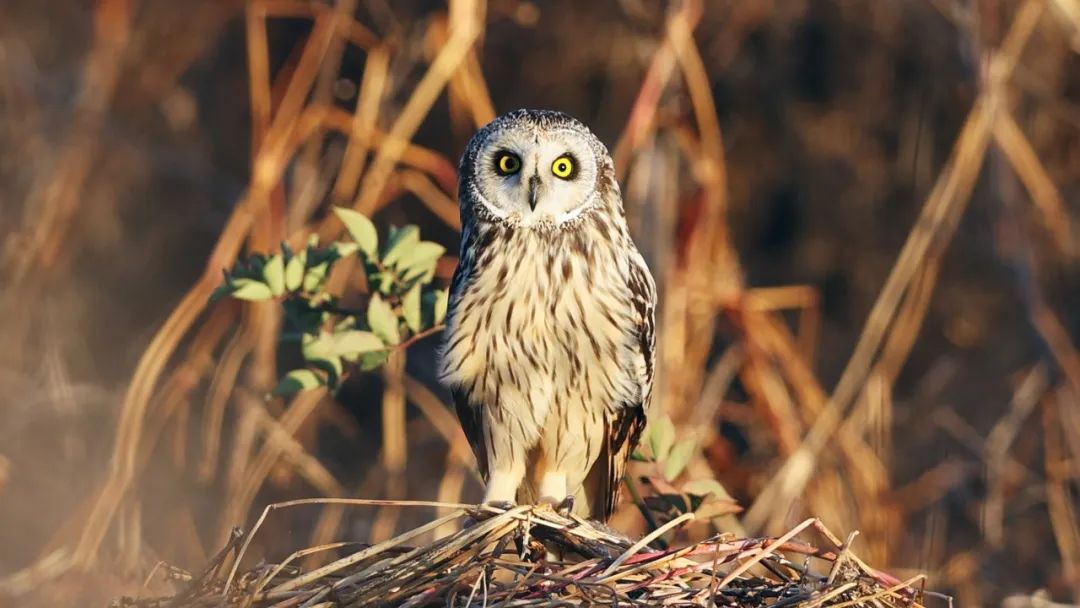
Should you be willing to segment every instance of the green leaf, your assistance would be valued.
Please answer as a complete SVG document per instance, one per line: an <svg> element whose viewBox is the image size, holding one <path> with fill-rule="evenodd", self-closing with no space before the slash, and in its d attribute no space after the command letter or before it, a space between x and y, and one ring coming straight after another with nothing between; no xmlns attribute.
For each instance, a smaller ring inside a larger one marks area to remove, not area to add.
<svg viewBox="0 0 1080 608"><path fill-rule="evenodd" d="M358 249L358 245L355 243L338 241L331 245L331 250L334 251L339 258L344 258L353 255Z"/></svg>
<svg viewBox="0 0 1080 608"><path fill-rule="evenodd" d="M232 297L243 300L256 301L268 300L272 298L273 294L270 288L264 283L254 279L241 278L235 279L232 283L233 289L231 293Z"/></svg>
<svg viewBox="0 0 1080 608"><path fill-rule="evenodd" d="M306 390L324 385L323 379L313 371L308 369L296 369L288 373L280 380L271 393L272 396L288 396L304 390Z"/></svg>
<svg viewBox="0 0 1080 608"><path fill-rule="evenodd" d="M373 332L387 344L395 345L400 343L400 333L397 316L392 309L390 304L383 299L379 294L374 294L369 304L367 312L367 321Z"/></svg>
<svg viewBox="0 0 1080 608"><path fill-rule="evenodd" d="M343 363L337 351L337 342L335 336L322 332L316 335L304 335L302 339L302 352L309 365L326 372L328 377L325 383L334 388L343 372Z"/></svg>
<svg viewBox="0 0 1080 608"><path fill-rule="evenodd" d="M262 277L262 272L266 262L266 257L262 254L256 253L248 256L244 261L244 268L238 264L238 270L245 278L258 278Z"/></svg>
<svg viewBox="0 0 1080 608"><path fill-rule="evenodd" d="M335 335L335 352L349 362L356 362L362 354L384 350L386 346L380 338L371 332L356 330L350 330Z"/></svg>
<svg viewBox="0 0 1080 608"><path fill-rule="evenodd" d="M421 326L426 329L437 325L436 317L438 313L437 309L439 306L439 294L438 290L421 290Z"/></svg>
<svg viewBox="0 0 1080 608"><path fill-rule="evenodd" d="M306 270L303 280L303 290L310 292L317 291L324 283L329 272L330 265L330 261L324 261Z"/></svg>
<svg viewBox="0 0 1080 608"><path fill-rule="evenodd" d="M696 451L696 441L692 439L687 439L680 442L676 443L669 453L666 460L663 461L665 479L674 480L685 468Z"/></svg>
<svg viewBox="0 0 1080 608"><path fill-rule="evenodd" d="M651 462L654 460L639 450L634 450L631 452L630 459L631 461L640 462Z"/></svg>
<svg viewBox="0 0 1080 608"><path fill-rule="evenodd" d="M382 261L387 266L393 266L415 246L419 241L420 237L418 228L412 224L399 229L392 226Z"/></svg>
<svg viewBox="0 0 1080 608"><path fill-rule="evenodd" d="M285 292L285 272L284 259L282 255L278 254L270 257L263 269L263 279L273 295L277 296Z"/></svg>
<svg viewBox="0 0 1080 608"><path fill-rule="evenodd" d="M391 351L385 350L374 351L361 355L357 362L362 371L370 371L376 369L385 363Z"/></svg>
<svg viewBox="0 0 1080 608"><path fill-rule="evenodd" d="M419 284L416 284L403 295L401 302L403 316L407 327L413 332L418 332L422 329L421 318L421 292Z"/></svg>
<svg viewBox="0 0 1080 608"><path fill-rule="evenodd" d="M371 220L359 212L343 207L334 207L334 212L342 222L353 239L369 260L375 259L378 251L378 235L375 227Z"/></svg>
<svg viewBox="0 0 1080 608"><path fill-rule="evenodd" d="M342 359L337 356L329 356L323 358L309 359L308 364L327 373L327 379L326 384L332 388L336 388L344 370Z"/></svg>
<svg viewBox="0 0 1080 608"><path fill-rule="evenodd" d="M323 312L317 309L313 308L308 300L300 298L291 298L285 300L282 305L287 318L294 324L297 330L303 334L309 334L317 332L323 320Z"/></svg>
<svg viewBox="0 0 1080 608"><path fill-rule="evenodd" d="M378 273L378 291L383 294L388 295L392 292L395 284L396 276L393 272L389 271Z"/></svg>
<svg viewBox="0 0 1080 608"><path fill-rule="evenodd" d="M225 282L224 282L215 289L210 296L209 301L210 303L214 303L227 296L230 296L234 290L234 287L231 281L227 278Z"/></svg>
<svg viewBox="0 0 1080 608"><path fill-rule="evenodd" d="M304 275L306 254L306 250L303 250L300 255L293 256L286 265L285 270L285 286L288 291L295 291L301 287Z"/></svg>
<svg viewBox="0 0 1080 608"><path fill-rule="evenodd" d="M334 325L334 334L339 335L345 332L356 328L357 320L355 316L342 316Z"/></svg>
<svg viewBox="0 0 1080 608"><path fill-rule="evenodd" d="M448 304L449 288L436 291L436 296L434 308L434 326L442 323L446 316Z"/></svg>
<svg viewBox="0 0 1080 608"><path fill-rule="evenodd" d="M422 283L430 282L439 259L447 250L440 244L428 241L423 241L418 243L402 255L395 265L401 272L406 281L419 277Z"/></svg>
<svg viewBox="0 0 1080 608"><path fill-rule="evenodd" d="M310 361L318 359L324 359L336 356L336 346L334 337L327 333L321 332L315 335L307 334L302 337L302 353L306 360Z"/></svg>
<svg viewBox="0 0 1080 608"><path fill-rule="evenodd" d="M648 442L651 450L656 461L663 463L671 450L675 436L675 431L674 426L669 418L665 416L657 419L649 425Z"/></svg>

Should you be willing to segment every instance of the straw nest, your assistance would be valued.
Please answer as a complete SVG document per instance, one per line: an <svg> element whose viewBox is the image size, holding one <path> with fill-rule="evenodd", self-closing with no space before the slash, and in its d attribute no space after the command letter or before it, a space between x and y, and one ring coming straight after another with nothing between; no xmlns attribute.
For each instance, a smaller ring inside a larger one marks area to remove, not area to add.
<svg viewBox="0 0 1080 608"><path fill-rule="evenodd" d="M660 548L657 539L693 517L689 514L672 521L637 542L598 523L558 512L547 505L510 507L453 505L454 512L382 543L371 545L342 542L299 550L278 564L260 564L245 570L238 567L253 536L273 506L268 508L250 533L235 531L232 540L201 573L195 575L168 566L159 570L180 584L180 591L172 597L148 599L121 598L112 606L147 608L221 606L279 607L396 606L485 606L490 608L545 606L834 606L921 607L925 593L921 588L922 576L902 581L869 567L849 550L852 534L844 543L815 519L807 520L781 537L738 539L722 535L680 548ZM347 549L348 555L314 570L304 571L295 564L302 558L319 552ZM457 519L466 523L459 532L425 543L436 529ZM821 548L797 539L801 535L815 535L833 546Z"/></svg>

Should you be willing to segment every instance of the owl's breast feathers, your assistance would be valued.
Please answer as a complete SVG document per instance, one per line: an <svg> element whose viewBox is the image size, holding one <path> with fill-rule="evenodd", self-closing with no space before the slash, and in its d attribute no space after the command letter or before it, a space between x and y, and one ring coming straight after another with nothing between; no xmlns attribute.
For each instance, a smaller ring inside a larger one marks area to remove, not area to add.
<svg viewBox="0 0 1080 608"><path fill-rule="evenodd" d="M546 417L560 407L581 407L592 416L603 416L606 437L590 438L592 457L602 481L592 509L593 516L606 518L614 507L625 462L638 439L653 389L655 284L621 221L606 213L590 213L570 229L543 232L499 223L478 222L466 225L460 262L452 283L442 365L444 379L454 393L462 425L473 446L482 473L487 474L482 408L513 418L520 437L513 438L531 447L544 431Z"/></svg>

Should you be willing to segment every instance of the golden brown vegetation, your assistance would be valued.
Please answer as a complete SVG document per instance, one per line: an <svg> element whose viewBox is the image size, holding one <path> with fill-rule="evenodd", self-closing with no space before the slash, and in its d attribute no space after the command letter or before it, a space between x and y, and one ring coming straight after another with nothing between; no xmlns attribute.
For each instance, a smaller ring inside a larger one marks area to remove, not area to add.
<svg viewBox="0 0 1080 608"><path fill-rule="evenodd" d="M1054 597L1079 601L1080 356L1074 346L1076 233L1068 204L1080 187L1079 12L1069 0L998 2L623 2L597 3L454 0L444 7L353 0L174 3L101 0L64 18L89 38L64 128L53 134L43 92L26 84L27 65L64 66L55 56L28 63L22 53L55 43L11 24L34 23L32 2L0 8L5 111L3 165L3 369L6 446L0 445L0 519L10 552L0 562L0 591L18 601L61 602L90 593L132 595L158 561L195 568L266 504L302 496L433 499L449 505L477 497L469 450L431 377L432 341L397 351L376 379L357 374L335 399L316 389L287 402L263 399L295 354L281 341L281 312L274 303L209 302L209 296L239 255L342 234L330 205L350 206L384 224L414 221L454 250L456 157L463 139L501 110L542 101L582 114L611 143L633 226L662 287L659 404L696 448L680 480L667 480L643 463L632 478L653 494L679 490L668 482L716 478L745 507L666 532L668 542L688 546L717 532L776 538L810 516L837 530L861 530L856 553L907 578L925 570L929 587L954 592L971 605L1046 587ZM114 116L151 109L133 128L164 138L156 129L234 129L227 116L200 115L185 76L219 55L218 38L243 40L250 135L247 181L212 237L178 216L223 206L222 188L200 208L158 183L173 208L145 202L166 219L150 218L121 194L151 182L152 165L117 137ZM354 509L330 501L269 521L244 555L276 561L305 546L331 548L296 557L306 569L330 560L339 540L381 543L447 509L404 511L390 502ZM108 367L120 343L146 344L138 358L118 356L123 389L71 380L73 360ZM779 253L747 234L784 229L789 214L808 226ZM182 292L144 288L177 258L195 283ZM328 288L348 298L362 291L356 267L339 264ZM188 228L173 259L152 256L170 221ZM629 502L612 523L636 539L649 528ZM753 76L771 61L796 65L770 80ZM100 322L100 308L122 327L128 315L145 319L121 333ZM761 191L780 191L777 217L762 211ZM839 303L828 299L835 279L848 286ZM794 576L778 553L774 577ZM52 420L32 409L41 402L60 413ZM447 256L436 274L445 281L455 261ZM847 591L811 602L842 605ZM775 40L799 39L770 58ZM533 30L536 49L513 45ZM607 89L590 99L589 87L599 77ZM955 240L966 246L962 256L946 256ZM998 571L1010 557L1023 565Z"/></svg>

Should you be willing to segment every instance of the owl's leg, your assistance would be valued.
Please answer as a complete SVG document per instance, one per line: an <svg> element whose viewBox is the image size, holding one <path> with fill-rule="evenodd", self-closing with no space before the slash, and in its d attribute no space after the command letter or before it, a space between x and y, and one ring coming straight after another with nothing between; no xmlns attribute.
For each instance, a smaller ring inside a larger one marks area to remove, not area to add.
<svg viewBox="0 0 1080 608"><path fill-rule="evenodd" d="M525 464L523 459L514 463L508 468L492 470L487 483L484 498L484 503L515 503L517 492L525 473Z"/></svg>
<svg viewBox="0 0 1080 608"><path fill-rule="evenodd" d="M568 494L567 474L562 471L546 471L543 476L540 485L539 495L541 502L548 502L553 504L557 504L564 500Z"/></svg>
<svg viewBox="0 0 1080 608"><path fill-rule="evenodd" d="M485 503L516 503L517 494L525 476L527 468L526 439L519 436L500 411L490 408L486 413L485 425L489 475L486 486L484 498Z"/></svg>

